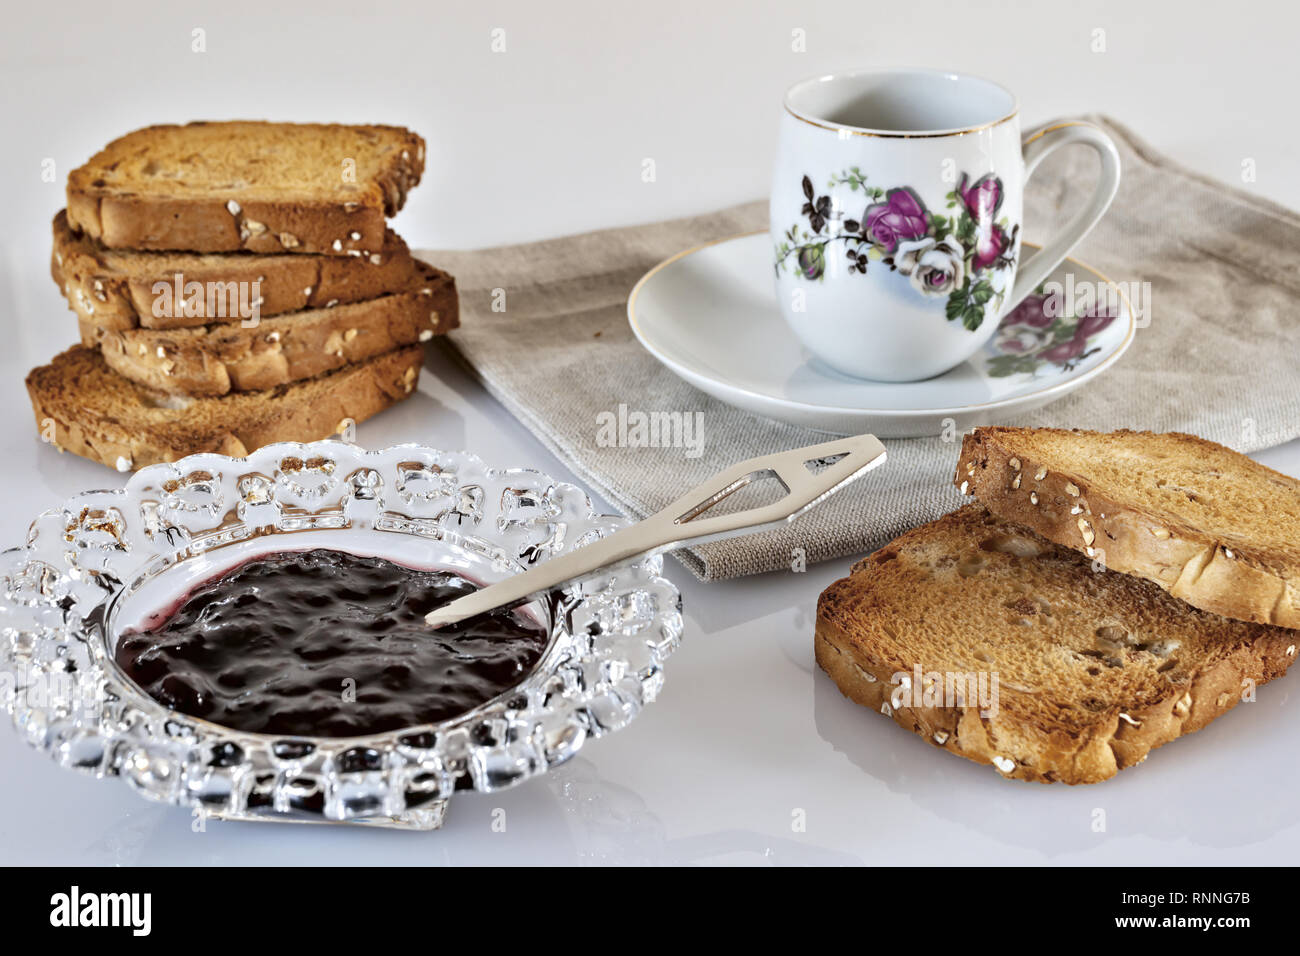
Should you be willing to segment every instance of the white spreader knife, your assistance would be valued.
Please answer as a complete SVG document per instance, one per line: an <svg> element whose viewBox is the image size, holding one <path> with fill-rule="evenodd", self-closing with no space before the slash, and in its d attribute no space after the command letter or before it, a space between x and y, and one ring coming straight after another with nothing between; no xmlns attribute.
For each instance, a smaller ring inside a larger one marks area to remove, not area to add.
<svg viewBox="0 0 1300 956"><path fill-rule="evenodd" d="M455 600L426 614L426 622L435 628L504 607L515 606L532 597L620 563L665 551L686 543L701 543L778 528L791 522L886 459L885 447L871 434L863 434L742 461L713 476L650 517L581 548L550 559L530 569ZM786 493L776 501L757 507L709 516L708 512L731 495L753 483L775 477Z"/></svg>

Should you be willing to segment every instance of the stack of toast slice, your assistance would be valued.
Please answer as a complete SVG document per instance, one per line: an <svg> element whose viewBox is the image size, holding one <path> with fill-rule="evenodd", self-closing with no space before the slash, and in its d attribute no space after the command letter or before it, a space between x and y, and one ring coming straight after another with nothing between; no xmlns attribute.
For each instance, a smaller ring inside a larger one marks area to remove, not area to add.
<svg viewBox="0 0 1300 956"><path fill-rule="evenodd" d="M68 176L67 208L54 217L51 273L78 319L80 343L28 375L28 390L42 435L58 446L125 471L207 450L242 455L272 441L324 439L412 394L424 354L419 344L458 326L458 306L454 278L413 258L403 240L387 226L423 173L425 144L417 134L397 127L225 122L148 127L118 139Z"/></svg>
<svg viewBox="0 0 1300 956"><path fill-rule="evenodd" d="M1150 750L1201 727L1255 694L1256 687L1283 674L1296 658L1300 623L1300 482L1212 442L1184 434L985 428L965 437L955 482L979 501L910 532L853 566L850 576L831 584L818 601L815 658L846 696L885 715L948 752L993 766L1005 777L1044 782L1095 783L1145 759Z"/></svg>

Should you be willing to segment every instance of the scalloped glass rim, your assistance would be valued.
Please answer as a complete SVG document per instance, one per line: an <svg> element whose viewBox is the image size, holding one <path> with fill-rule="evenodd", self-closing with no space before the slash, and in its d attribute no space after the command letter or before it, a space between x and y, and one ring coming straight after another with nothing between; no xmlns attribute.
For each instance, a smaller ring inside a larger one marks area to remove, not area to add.
<svg viewBox="0 0 1300 956"><path fill-rule="evenodd" d="M109 650L118 603L164 573L258 544L266 551L301 547L304 533L335 547L384 540L389 558L400 561L403 547L439 551L447 560L471 558L495 580L625 526L625 518L596 514L585 491L529 468L491 469L471 454L410 443L372 450L334 440L267 445L244 459L206 453L140 469L121 489L85 491L33 520L24 545L0 553L0 701L26 739L65 766L102 776L120 776L147 798L201 809L215 818L307 822L338 821L428 830L441 824L449 796L457 789L492 791L513 786L570 758L587 740L621 728L658 695L664 661L681 639L680 593L662 577L661 555L601 573L545 602L552 638L542 662L511 691L441 723L358 737L282 737L242 732L172 711L148 697L117 668Z"/></svg>

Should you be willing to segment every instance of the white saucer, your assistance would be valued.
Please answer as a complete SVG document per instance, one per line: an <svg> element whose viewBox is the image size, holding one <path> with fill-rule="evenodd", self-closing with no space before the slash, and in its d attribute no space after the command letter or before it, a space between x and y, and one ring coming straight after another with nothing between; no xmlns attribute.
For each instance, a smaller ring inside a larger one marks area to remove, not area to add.
<svg viewBox="0 0 1300 956"><path fill-rule="evenodd" d="M1043 310L1028 305L1003 319L1002 328L976 357L938 377L914 383L883 383L853 379L827 368L805 351L780 314L775 301L769 237L765 231L727 239L681 252L654 267L633 288L627 306L633 333L651 354L686 381L728 404L781 421L836 434L873 433L882 437L919 437L999 422L1042 406L1082 386L1115 363L1132 341L1137 322L1127 297L1110 280L1077 260L1067 260L1049 278L1065 285L1067 272L1073 277L1068 289L1091 283L1110 291L1108 308L1087 323L1105 325L1083 338L1078 333L1078 317L1044 318Z"/></svg>

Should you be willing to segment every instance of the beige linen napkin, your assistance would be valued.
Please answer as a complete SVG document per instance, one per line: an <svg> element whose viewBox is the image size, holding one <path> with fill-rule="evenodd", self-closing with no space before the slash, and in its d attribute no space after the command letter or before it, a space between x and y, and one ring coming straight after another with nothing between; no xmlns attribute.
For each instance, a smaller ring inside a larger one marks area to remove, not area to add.
<svg viewBox="0 0 1300 956"><path fill-rule="evenodd" d="M658 261L695 244L766 227L766 203L754 203L693 218L474 252L429 252L425 257L458 277L463 324L448 340L492 393L583 479L633 518L652 514L691 486L737 460L825 440L828 436L754 416L706 396L660 365L633 337L626 318L626 297L637 280ZM1300 216L1243 190L1208 180L1163 158L1113 120L1092 116L1118 142L1124 172L1114 205L1075 255L1117 281L1150 282L1149 326L1139 330L1129 351L1113 368L1073 394L1016 420L1015 424L1103 429L1128 428L1189 431L1247 452L1300 437ZM676 552L690 569L705 580L760 573L867 551L963 502L952 481L960 436L885 441L890 461L788 528ZM1049 235L1092 188L1095 160L1089 150L1069 149L1056 152L1035 174L1026 192L1025 235L1030 242ZM602 447L601 413L617 415L620 403L633 410L703 413L702 454L690 458L683 448Z"/></svg>

